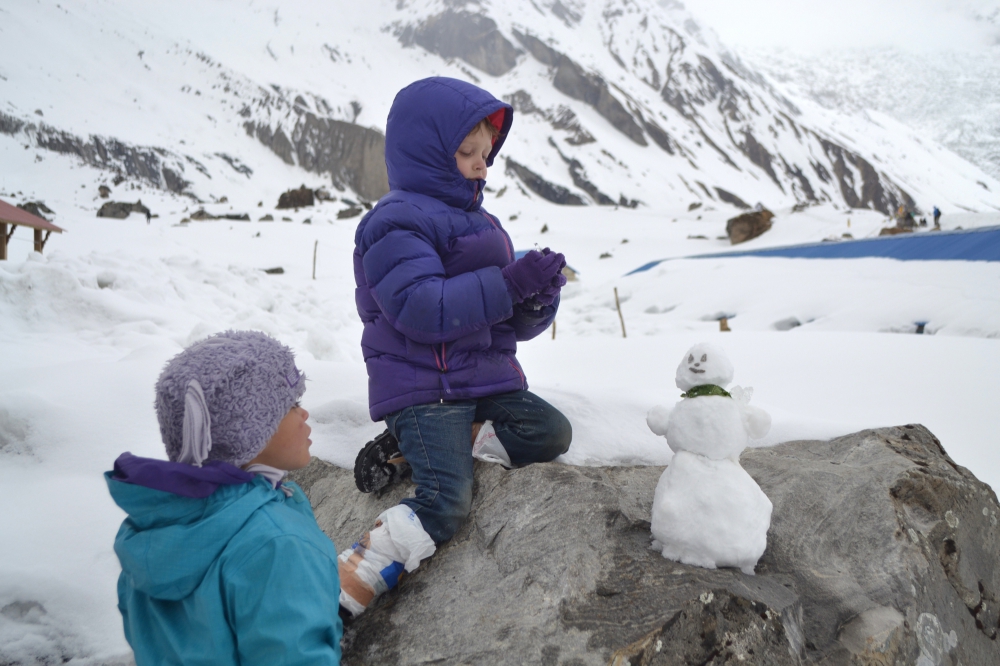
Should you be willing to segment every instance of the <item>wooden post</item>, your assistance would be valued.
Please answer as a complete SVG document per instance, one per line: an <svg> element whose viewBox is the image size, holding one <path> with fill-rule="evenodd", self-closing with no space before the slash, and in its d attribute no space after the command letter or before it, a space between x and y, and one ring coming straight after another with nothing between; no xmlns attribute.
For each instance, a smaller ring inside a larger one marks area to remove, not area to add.
<svg viewBox="0 0 1000 666"><path fill-rule="evenodd" d="M7 222L0 222L0 260L7 260Z"/></svg>
<svg viewBox="0 0 1000 666"><path fill-rule="evenodd" d="M42 229L33 229L34 233L34 252L42 253L43 248L44 244L42 236Z"/></svg>
<svg viewBox="0 0 1000 666"><path fill-rule="evenodd" d="M619 295L618 297L617 286L614 289L616 307L620 319L623 336L623 338L626 338L626 330L624 321L620 306Z"/></svg>
<svg viewBox="0 0 1000 666"><path fill-rule="evenodd" d="M318 239L314 243L313 266L312 275L312 279L315 280L316 278L316 261L317 257Z"/></svg>
<svg viewBox="0 0 1000 666"><path fill-rule="evenodd" d="M552 323L552 340L556 340L556 320L554 319Z"/></svg>

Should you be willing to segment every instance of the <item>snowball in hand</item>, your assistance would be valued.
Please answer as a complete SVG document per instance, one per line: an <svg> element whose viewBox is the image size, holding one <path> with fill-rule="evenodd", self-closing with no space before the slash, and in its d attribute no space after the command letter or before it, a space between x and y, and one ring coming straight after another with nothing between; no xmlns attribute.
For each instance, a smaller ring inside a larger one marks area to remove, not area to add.
<svg viewBox="0 0 1000 666"><path fill-rule="evenodd" d="M651 524L653 546L669 559L708 568L732 565L750 575L765 549L772 505L758 485L739 464L739 455L749 442L748 433L761 438L770 427L770 418L765 411L748 405L753 390L734 386L731 393L724 388L733 380L733 365L720 347L700 343L687 352L676 370L676 385L686 392L673 408L662 406L654 407L647 416L647 424L654 433L665 436L670 447L676 454L660 479L655 492Z"/></svg>

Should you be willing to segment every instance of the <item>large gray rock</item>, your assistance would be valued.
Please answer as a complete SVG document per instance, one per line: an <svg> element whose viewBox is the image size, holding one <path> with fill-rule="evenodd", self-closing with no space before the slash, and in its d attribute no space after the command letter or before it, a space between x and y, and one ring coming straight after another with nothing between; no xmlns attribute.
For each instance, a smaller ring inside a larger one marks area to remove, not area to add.
<svg viewBox="0 0 1000 666"><path fill-rule="evenodd" d="M477 462L473 513L455 538L345 629L345 664L664 664L879 664L964 665L1000 663L997 635L1000 582L1000 537L996 494L949 458L936 438L921 425L865 431L827 442L803 441L744 452L741 462L772 500L774 508L767 549L753 577L734 570L706 570L669 561L650 549L649 521L653 492L663 467L588 468L549 464L509 471ZM317 461L296 476L311 498L320 525L342 550L368 528L378 514L412 491L412 485L399 485L381 499L356 492L351 472Z"/></svg>

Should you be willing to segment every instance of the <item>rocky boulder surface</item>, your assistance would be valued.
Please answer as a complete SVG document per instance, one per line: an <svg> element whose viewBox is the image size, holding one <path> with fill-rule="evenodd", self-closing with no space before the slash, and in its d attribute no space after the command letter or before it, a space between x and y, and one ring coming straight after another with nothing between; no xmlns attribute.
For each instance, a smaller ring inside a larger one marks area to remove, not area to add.
<svg viewBox="0 0 1000 666"><path fill-rule="evenodd" d="M148 208L142 204L141 200L134 203L110 201L102 205L97 213L97 217L102 218L125 219L133 212L139 213L145 215L150 212Z"/></svg>
<svg viewBox="0 0 1000 666"><path fill-rule="evenodd" d="M303 185L296 189L288 190L280 194L276 209L285 209L306 207L314 205L315 199L313 190Z"/></svg>
<svg viewBox="0 0 1000 666"><path fill-rule="evenodd" d="M1000 663L997 635L1000 588L1000 507L993 491L951 460L937 439L921 425L867 430L830 441L801 441L745 451L740 462L775 504L766 551L752 577L733 569L708 570L668 561L649 547L652 496L663 467L574 467L546 463L511 471L477 462L472 513L455 538L345 629L345 664L616 664L902 664L943 665ZM316 460L295 476L311 499L319 524L340 549L348 547L384 511L414 489L403 483L381 497L357 493L352 472Z"/></svg>
<svg viewBox="0 0 1000 666"><path fill-rule="evenodd" d="M742 214L727 221L726 231L733 246L761 235L771 228L774 215L771 211L765 209Z"/></svg>

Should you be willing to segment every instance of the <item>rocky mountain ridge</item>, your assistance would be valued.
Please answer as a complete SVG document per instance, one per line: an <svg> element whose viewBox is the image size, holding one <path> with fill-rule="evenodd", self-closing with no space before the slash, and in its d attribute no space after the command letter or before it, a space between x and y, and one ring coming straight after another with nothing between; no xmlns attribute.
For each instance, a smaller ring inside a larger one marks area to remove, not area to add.
<svg viewBox="0 0 1000 666"><path fill-rule="evenodd" d="M379 11L319 9L305 14L233 10L226 18L246 33L247 47L223 46L214 35L194 30L186 43L168 31L156 32L158 4L129 18L147 32L148 46L122 66L137 86L183 105L190 122L186 130L167 122L168 105L161 104L150 119L168 128L129 127L137 141L103 117L98 124L113 131L84 133L69 125L90 125L62 112L63 121L34 118L24 102L14 93L0 122L0 132L29 147L74 155L86 163L205 201L220 177L253 177L266 159L248 139L289 165L322 176L337 188L372 202L387 190L382 158L384 115L398 82L438 73L472 80L513 104L520 115L497 168L489 177L496 191L506 186L523 196L568 205L640 205L671 209L697 204L746 208L759 201L772 208L826 204L892 213L900 204L919 212L933 204L977 210L1000 209L1000 183L934 145L927 145L880 120L839 114L781 92L693 20L681 3L672 0L459 2L439 0L380 0ZM119 20L112 9L78 6L50 18L68 23ZM135 46L126 29L115 28L115 46L123 55ZM0 86L18 83L17 76L0 67ZM275 83L271 73L292 73L288 82ZM25 29L35 16L21 9ZM148 125L144 111L133 125Z"/></svg>

